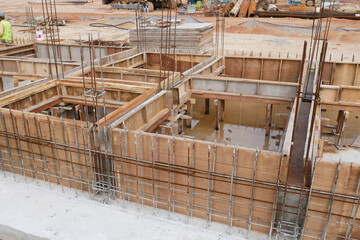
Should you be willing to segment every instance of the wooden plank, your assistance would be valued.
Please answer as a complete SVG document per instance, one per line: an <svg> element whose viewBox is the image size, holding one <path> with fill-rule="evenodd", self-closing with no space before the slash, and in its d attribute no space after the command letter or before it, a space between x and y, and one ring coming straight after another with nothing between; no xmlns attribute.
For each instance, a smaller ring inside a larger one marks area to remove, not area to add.
<svg viewBox="0 0 360 240"><path fill-rule="evenodd" d="M137 131L150 132L154 131L157 127L169 117L169 110L167 109L163 109L152 118L143 126L137 129Z"/></svg>
<svg viewBox="0 0 360 240"><path fill-rule="evenodd" d="M132 100L123 106L119 108L111 113L107 115L106 122L112 126L115 127L113 124L110 124L113 122L132 109L139 104L155 94L155 89L149 89L149 90ZM99 128L104 127L105 122L101 120L99 122Z"/></svg>
<svg viewBox="0 0 360 240"><path fill-rule="evenodd" d="M61 98L58 96L56 96L41 102L39 104L33 105L32 106L22 110L25 112L34 112L39 113L56 105L60 103Z"/></svg>
<svg viewBox="0 0 360 240"><path fill-rule="evenodd" d="M270 104L281 104L288 105L288 104L293 102L293 99L289 98L284 98L264 96L249 95L243 94L226 93L220 92L208 91L204 91L192 90L192 94L191 97L196 98L200 98L217 99L235 101L242 102L240 101L249 102L263 103Z"/></svg>
<svg viewBox="0 0 360 240"><path fill-rule="evenodd" d="M45 83L39 86L32 88L30 88L20 92L21 93L15 93L4 97L0 99L0 106L4 106L19 100L34 94L41 92L45 90L53 87L58 86L58 85L57 81L53 80Z"/></svg>

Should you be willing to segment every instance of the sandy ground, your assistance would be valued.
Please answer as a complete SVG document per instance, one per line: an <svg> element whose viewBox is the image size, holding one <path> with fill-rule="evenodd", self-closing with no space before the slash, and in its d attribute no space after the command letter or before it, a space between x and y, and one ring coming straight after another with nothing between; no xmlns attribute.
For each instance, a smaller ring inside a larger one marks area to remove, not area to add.
<svg viewBox="0 0 360 240"><path fill-rule="evenodd" d="M300 57L304 40L310 41L310 36L298 34L276 31L265 28L247 28L237 24L251 20L251 18L226 18L225 48L225 53L239 55L244 54L280 56L284 57L288 56L292 58ZM79 6L71 5L57 5L57 12L59 17L65 19L67 23L66 27L60 27L61 39L78 39L80 34L83 39L87 38L87 34L91 33L96 36L99 31L103 40L108 40L123 41L127 35L127 31L121 30L114 28L107 28L91 27L89 23L98 22L112 23L100 18L127 18L135 15L134 11L126 10L116 10L101 4L101 0L96 0L91 3ZM356 61L360 61L360 32L339 32L332 29L329 34L329 45L327 58L337 61L352 61L354 57ZM20 0L12 2L10 6L8 1L0 0L0 9L10 16L16 23L20 24L26 19L25 12L25 6L28 6L28 0ZM313 20L289 18L257 18L258 21L283 24L290 24L300 26L312 26ZM341 19L332 19L331 24L331 28L360 28L360 21ZM202 13L191 15L201 20L207 22L215 23L215 17L204 17ZM42 6L39 4L32 5L35 16L42 16ZM25 29L14 25L14 32L15 36L27 36L21 30ZM145 16L161 15L161 11L153 11ZM132 28L134 24L128 24L123 26L127 28ZM84 21L84 16L95 19ZM279 1L283 4L284 1Z"/></svg>
<svg viewBox="0 0 360 240"><path fill-rule="evenodd" d="M76 192L72 189L62 188L57 185L31 179L25 179L21 176L6 173L6 177L0 171L0 226L6 226L13 229L21 230L23 234L29 234L47 239L76 239L97 240L101 239L164 240L178 239L189 240L245 240L240 234L238 229L233 229L227 234L227 226L214 223L209 228L205 229L206 221L198 219L190 220L191 225L186 223L186 216L170 213L166 211L138 205L128 202L107 200L112 204L103 203L104 198L90 196L86 193ZM266 235L254 234L250 239L269 239ZM0 232L0 240L3 236L4 232ZM30 239L26 237L21 239Z"/></svg>

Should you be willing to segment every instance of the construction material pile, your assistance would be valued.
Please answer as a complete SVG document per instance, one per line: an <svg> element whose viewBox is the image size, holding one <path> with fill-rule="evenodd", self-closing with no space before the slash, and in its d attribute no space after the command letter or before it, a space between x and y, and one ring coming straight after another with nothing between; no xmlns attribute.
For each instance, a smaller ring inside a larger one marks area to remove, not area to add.
<svg viewBox="0 0 360 240"><path fill-rule="evenodd" d="M130 44L132 47L143 46L145 45L147 50L158 52L162 49L165 51L167 47L172 53L175 45L175 53L181 53L202 54L213 48L213 23L181 23L174 26L176 24L156 26L148 26L139 32L134 28L130 30Z"/></svg>
<svg viewBox="0 0 360 240"><path fill-rule="evenodd" d="M320 15L320 9L322 5L319 1L309 0L289 0L278 3L274 0L231 0L229 1L209 1L203 5L203 10L204 16L209 17L215 16L218 14L225 17L281 17L308 18L315 18L331 16L337 18L342 18L360 20L360 5L359 1L355 1L331 2L327 1L323 4L324 12Z"/></svg>

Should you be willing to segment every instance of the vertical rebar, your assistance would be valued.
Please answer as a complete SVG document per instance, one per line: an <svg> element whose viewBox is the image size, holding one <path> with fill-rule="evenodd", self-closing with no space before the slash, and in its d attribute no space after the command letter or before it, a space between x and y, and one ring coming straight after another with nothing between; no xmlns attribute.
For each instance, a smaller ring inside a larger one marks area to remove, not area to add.
<svg viewBox="0 0 360 240"><path fill-rule="evenodd" d="M355 223L356 217L358 211L360 200L359 192L360 184L360 180L359 178L355 195L357 196L357 199L355 200L351 210L349 222L348 221L346 233L345 240L347 240L351 239L351 236L353 228Z"/></svg>
<svg viewBox="0 0 360 240"><path fill-rule="evenodd" d="M313 185L315 177L316 171L316 167L318 160L319 159L315 158L313 169L312 173L313 173L310 186L308 199L308 203L306 207L306 210L304 215L304 219L303 226L301 230L300 236L300 240L302 240L303 239L306 226L307 219L308 215L309 207L313 189Z"/></svg>
<svg viewBox="0 0 360 240"><path fill-rule="evenodd" d="M78 162L79 168L78 168L80 180L80 188L83 193L83 180L81 166L82 165L80 155L78 140L77 131L76 121L77 120L73 119L74 133L75 140L75 144L77 151ZM75 178L75 173L74 176Z"/></svg>
<svg viewBox="0 0 360 240"><path fill-rule="evenodd" d="M40 162L41 161L45 161L45 167L47 170L48 179L50 187L51 188L50 170L49 167L48 163L47 156L45 148L45 140L43 136L40 122L39 118L36 118L36 121L34 121L35 123L38 127L39 136L39 140L40 140L42 144L44 160L41 156ZM45 168L44 170L43 169L45 175ZM40 147L40 142L39 144L39 149Z"/></svg>
<svg viewBox="0 0 360 240"><path fill-rule="evenodd" d="M11 171L13 174L15 180L14 168L12 156L12 154L9 141L9 136L5 122L5 120L4 116L2 112L0 112L0 116L1 120L2 130L5 134L5 141L8 153L8 155L10 163L10 167Z"/></svg>
<svg viewBox="0 0 360 240"><path fill-rule="evenodd" d="M18 129L17 122L15 114L13 114L11 108L9 110L13 128L13 132L15 136L16 146L18 153L18 157L20 165L20 170L23 174L24 177L26 177L23 160L23 156L21 148L20 135Z"/></svg>
<svg viewBox="0 0 360 240"><path fill-rule="evenodd" d="M229 205L228 224L228 230L227 230L229 233L232 226L233 219L234 203L234 196L233 196L236 189L236 184L234 184L234 177L236 177L237 164L238 154L238 144L233 150L232 170L231 175L230 186Z"/></svg>
<svg viewBox="0 0 360 240"><path fill-rule="evenodd" d="M330 202L328 208L327 216L325 222L325 224L323 232L322 239L326 239L328 226L329 220L330 220L333 203L335 197L335 193L338 179L341 167L341 160L340 158L338 164L337 168L336 173L334 180Z"/></svg>
<svg viewBox="0 0 360 240"><path fill-rule="evenodd" d="M255 189L254 187L257 174L257 162L258 158L259 150L257 147L256 150L254 159L254 163L253 168L254 168L253 173L253 177L251 183L251 193L250 206L248 222L247 237L249 237L251 231L253 216L253 209L254 201Z"/></svg>
<svg viewBox="0 0 360 240"><path fill-rule="evenodd" d="M57 140L56 142L55 128L53 120L51 120L51 124L52 130L51 132L50 130L50 136L52 131L53 134L53 141L55 145L56 154L58 167L59 168L59 172L61 184L62 190L64 191L63 185L63 181L62 170L59 156L58 147ZM50 129L50 126L49 127Z"/></svg>

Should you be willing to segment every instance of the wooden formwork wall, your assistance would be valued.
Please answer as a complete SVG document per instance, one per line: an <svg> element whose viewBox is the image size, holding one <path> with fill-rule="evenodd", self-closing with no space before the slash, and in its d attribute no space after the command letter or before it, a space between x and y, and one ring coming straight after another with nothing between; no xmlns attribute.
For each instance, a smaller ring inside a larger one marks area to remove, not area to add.
<svg viewBox="0 0 360 240"><path fill-rule="evenodd" d="M73 44L60 44L56 46L61 52L61 56L63 61L70 61L68 60L77 61L81 61L81 51L83 52L84 59L90 59L90 49L88 45L82 45L82 50L79 45ZM121 52L129 49L130 48L125 48L109 46L93 46L94 50L93 54L95 59L102 57L113 54ZM49 53L51 58L53 58L53 46L49 45L45 43L36 43L35 45L38 57L39 58L49 58Z"/></svg>
<svg viewBox="0 0 360 240"><path fill-rule="evenodd" d="M354 63L332 62L325 62L323 68L322 73L322 77L321 79L323 84L330 85L339 85L356 86L360 86L360 70L359 63Z"/></svg>
<svg viewBox="0 0 360 240"><path fill-rule="evenodd" d="M339 164L337 161L329 161L321 159L318 159L315 169L315 173L313 183L313 190L316 190L331 193L328 195L312 192L309 200L308 211L304 233L304 239L312 239L316 238L320 239L324 236L325 239L350 239L349 233L351 228L351 224L354 223L352 228L351 239L360 239L360 213L357 208L359 201L359 194L357 191L360 173L360 164L344 162ZM333 193L352 197L355 199L351 199L339 196L334 196ZM324 235L325 226L327 226L327 230L326 235Z"/></svg>
<svg viewBox="0 0 360 240"><path fill-rule="evenodd" d="M171 54L167 55L163 53L161 61L160 59L160 54L158 53L146 53L146 68L153 69L160 69L170 71L175 71L182 73L200 63L210 57L211 56L203 55L180 54L173 55L175 54ZM162 62L162 66L160 66L160 62ZM175 66L176 64L176 68L175 70Z"/></svg>
<svg viewBox="0 0 360 240"><path fill-rule="evenodd" d="M225 74L230 77L242 78L262 80L276 81L285 82L298 82L299 75L301 68L301 60L287 59L266 58L244 57L230 57L226 56L225 59Z"/></svg>
<svg viewBox="0 0 360 240"><path fill-rule="evenodd" d="M155 130L159 125L169 117L170 110L172 105L169 102L169 92L163 91L156 95L140 104L127 114L124 115L112 123L112 127L124 128L131 130L146 131L150 132Z"/></svg>
<svg viewBox="0 0 360 240"><path fill-rule="evenodd" d="M67 72L81 64L77 62L71 63L65 63L61 64L59 61L56 65L54 62L49 63L48 60L39 59L33 58L35 59L7 58L0 58L0 73L3 75L20 75L41 76L46 77L50 75L50 70L53 75L57 74L56 73L56 67L58 70L59 75L61 75L62 71ZM50 69L51 66L51 71Z"/></svg>
<svg viewBox="0 0 360 240"><path fill-rule="evenodd" d="M141 52L127 57L116 61L114 61L108 64L106 64L106 66L113 67L138 67L146 63L145 57L145 53Z"/></svg>
<svg viewBox="0 0 360 240"><path fill-rule="evenodd" d="M5 47L0 49L0 56L10 56L14 57L19 56L23 56L30 57L35 56L35 53L34 44L30 43L32 44L26 44L11 46L5 46Z"/></svg>
<svg viewBox="0 0 360 240"><path fill-rule="evenodd" d="M281 154L263 151L258 152L253 149L247 149L201 141L154 134L128 131L117 129L112 129L112 152L119 157L114 158L114 166L116 178L116 185L119 197L153 206L187 215L244 228L250 227L253 231L268 233L273 215L273 205L276 192L276 188L258 183L251 181L254 180L277 184Z"/></svg>
<svg viewBox="0 0 360 240"><path fill-rule="evenodd" d="M25 176L63 185L64 186L86 190L90 190L93 164L88 151L91 147L89 143L90 137L86 122L75 121L56 118L51 116L47 117L41 114L21 113L20 111L4 109L2 107L0 114L1 135L0 140L1 162L0 167L4 170Z"/></svg>
<svg viewBox="0 0 360 240"><path fill-rule="evenodd" d="M340 108L342 104L344 107L347 103L347 105L352 105L359 104L360 102L360 87L350 86L332 86L322 85L320 90L321 102L325 104L341 105L339 106Z"/></svg>

